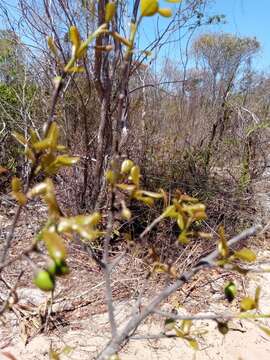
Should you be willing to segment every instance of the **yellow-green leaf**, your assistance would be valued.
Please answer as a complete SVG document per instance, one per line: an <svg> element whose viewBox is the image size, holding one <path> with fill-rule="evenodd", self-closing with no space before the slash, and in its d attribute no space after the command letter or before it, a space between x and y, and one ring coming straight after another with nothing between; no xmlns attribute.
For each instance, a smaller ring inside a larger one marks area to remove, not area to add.
<svg viewBox="0 0 270 360"><path fill-rule="evenodd" d="M229 250L225 236L224 228L221 226L219 229L219 234L220 238L218 242L218 250L220 255L224 258L226 258L228 256L229 252Z"/></svg>
<svg viewBox="0 0 270 360"><path fill-rule="evenodd" d="M115 2L109 2L106 4L105 15L105 20L106 22L110 22L113 18L115 14L116 10L116 6Z"/></svg>
<svg viewBox="0 0 270 360"><path fill-rule="evenodd" d="M50 256L54 261L59 262L65 260L67 256L67 252L63 239L55 232L51 232L47 230L42 231L42 237L45 243Z"/></svg>
<svg viewBox="0 0 270 360"><path fill-rule="evenodd" d="M181 326L181 328L185 334L189 334L192 324L192 320L183 320Z"/></svg>
<svg viewBox="0 0 270 360"><path fill-rule="evenodd" d="M270 328L263 325L259 325L259 327L266 335L270 336Z"/></svg>
<svg viewBox="0 0 270 360"><path fill-rule="evenodd" d="M118 33L116 32L112 32L111 35L117 40L122 43L129 48L132 48L133 44L127 39L123 37Z"/></svg>
<svg viewBox="0 0 270 360"><path fill-rule="evenodd" d="M58 55L58 51L53 38L52 37L48 37L47 40L48 46L50 50L54 55L56 58Z"/></svg>
<svg viewBox="0 0 270 360"><path fill-rule="evenodd" d="M141 10L141 15L144 16L151 16L155 15L158 11L159 7L158 1L156 0L141 0L140 6Z"/></svg>
<svg viewBox="0 0 270 360"><path fill-rule="evenodd" d="M240 305L241 311L247 311L251 310L256 309L256 304L255 300L250 297L246 297L241 300Z"/></svg>
<svg viewBox="0 0 270 360"><path fill-rule="evenodd" d="M74 67L70 67L66 69L66 72L69 73L83 73L85 70L86 69L82 66L72 66Z"/></svg>
<svg viewBox="0 0 270 360"><path fill-rule="evenodd" d="M188 338L190 337L184 339L188 342L189 345L192 349L197 351L198 349L199 351L199 346L197 340L193 338Z"/></svg>
<svg viewBox="0 0 270 360"><path fill-rule="evenodd" d="M11 194L20 205L25 205L27 201L27 197L26 196L22 191L22 184L20 179L16 177L13 177L12 180L11 184L12 190Z"/></svg>
<svg viewBox="0 0 270 360"><path fill-rule="evenodd" d="M121 167L121 173L124 174L128 174L133 166L134 166L134 164L132 160L127 159L123 161Z"/></svg>
<svg viewBox="0 0 270 360"><path fill-rule="evenodd" d="M241 260L248 262L252 262L256 260L256 254L251 250L247 248L244 248L240 250L235 252L233 256Z"/></svg>
<svg viewBox="0 0 270 360"><path fill-rule="evenodd" d="M12 136L22 145L26 145L27 143L27 142L24 136L23 135L16 132L12 132Z"/></svg>
<svg viewBox="0 0 270 360"><path fill-rule="evenodd" d="M149 191L141 190L139 191L142 195L150 197L154 199L159 199L163 198L163 194Z"/></svg>
<svg viewBox="0 0 270 360"><path fill-rule="evenodd" d="M65 166L70 166L78 162L81 159L78 157L74 157L66 155L61 155L63 156L57 156L56 160L54 161L58 164Z"/></svg>
<svg viewBox="0 0 270 360"><path fill-rule="evenodd" d="M158 12L161 16L166 17L171 17L172 15L172 10L168 8L159 8Z"/></svg>
<svg viewBox="0 0 270 360"><path fill-rule="evenodd" d="M81 43L80 35L78 30L76 26L71 26L69 32L70 40L71 42L74 47L75 52L77 51Z"/></svg>
<svg viewBox="0 0 270 360"><path fill-rule="evenodd" d="M131 169L130 174L130 178L134 184L138 186L140 181L140 168L137 166L133 166Z"/></svg>

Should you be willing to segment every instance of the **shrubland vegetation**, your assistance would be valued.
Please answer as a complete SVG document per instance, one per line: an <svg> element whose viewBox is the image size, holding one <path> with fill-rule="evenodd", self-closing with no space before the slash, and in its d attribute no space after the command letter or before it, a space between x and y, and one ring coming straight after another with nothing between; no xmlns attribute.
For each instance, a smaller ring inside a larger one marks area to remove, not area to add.
<svg viewBox="0 0 270 360"><path fill-rule="evenodd" d="M147 317L157 313L167 319L163 337L169 332L185 340L196 349L197 343L191 332L191 321L201 317L163 313L158 309L161 303L202 269L218 266L242 273L248 273L248 267L239 262L253 262L257 256L245 246L235 251L228 247L255 234L260 227L243 228L254 223L253 214L241 211L253 200L252 183L267 166L267 141L269 122L269 75L255 72L252 63L261 46L257 40L211 31L214 24L225 21L222 15L207 16L208 2L203 0L169 1L164 5L155 0L115 1L40 1L18 0L15 10L2 4L1 11L7 27L0 32L1 186L2 194L10 192L18 204L13 223L2 247L0 262L1 271L25 256L33 269L33 282L41 289L53 293L59 276L69 274L67 238L74 238L103 271L112 338L97 357L101 359L113 358ZM123 329L119 330L115 318L111 285L111 274L126 254L139 246L147 251L150 262L145 275L145 284L140 291L134 310ZM22 208L28 208L36 198L41 199L48 209L48 215L29 248L15 258L8 257ZM256 319L264 316L249 311L258 309L259 287L254 298L242 298L240 312L209 315L223 334L229 331L227 322L233 318ZM198 242L207 243L208 255L197 254L193 264L181 274L174 264L175 258L189 243ZM147 281L156 273L161 273L168 284L140 311ZM180 63L173 57L162 58L169 43L179 47ZM1 315L12 305L18 284L16 283L0 310ZM31 257L33 253L48 257L48 264L40 270ZM224 290L229 303L235 298L236 288L232 281ZM121 251L119 256L111 258L111 250L116 241L120 243ZM229 233L240 231L239 235L227 242L223 225ZM159 16L167 18L157 33L154 26ZM149 44L144 38L144 26L148 27L150 35ZM219 229L213 242L211 226ZM180 47L178 33L185 46ZM204 204L208 205L209 222ZM162 247L162 260L159 253Z"/></svg>

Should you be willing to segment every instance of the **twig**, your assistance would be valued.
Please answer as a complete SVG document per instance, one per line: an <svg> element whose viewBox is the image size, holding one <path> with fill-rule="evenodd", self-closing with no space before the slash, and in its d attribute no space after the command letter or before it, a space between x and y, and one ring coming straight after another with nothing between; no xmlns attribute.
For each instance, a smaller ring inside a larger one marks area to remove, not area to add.
<svg viewBox="0 0 270 360"><path fill-rule="evenodd" d="M214 262L219 255L218 249L214 251L201 260L191 269L182 274L175 282L174 284L168 286L161 291L144 309L141 313L136 315L131 318L121 332L111 340L103 350L98 356L97 359L102 360L108 359L109 357L117 352L123 343L129 339L130 334L134 332L142 322L146 318L151 314L155 312L159 304L160 304L173 293L180 288L194 276L197 272L206 267L212 266ZM228 242L228 246L233 246L238 242L244 240L257 233L261 228L260 224L249 229L244 231L240 234L234 237Z"/></svg>

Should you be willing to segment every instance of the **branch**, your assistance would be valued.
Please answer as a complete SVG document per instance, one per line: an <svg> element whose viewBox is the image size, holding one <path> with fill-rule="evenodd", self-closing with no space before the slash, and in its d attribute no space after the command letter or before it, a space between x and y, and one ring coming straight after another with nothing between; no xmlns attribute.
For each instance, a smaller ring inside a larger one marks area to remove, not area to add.
<svg viewBox="0 0 270 360"><path fill-rule="evenodd" d="M114 354L117 353L123 343L128 340L131 333L134 333L138 327L150 314L154 313L159 305L167 298L177 290L182 287L185 283L192 279L194 275L202 269L206 267L212 266L214 261L218 258L219 254L218 250L214 250L214 251L205 257L200 260L193 268L188 271L184 272L175 282L175 283L164 288L145 308L141 313L134 316L130 319L122 331L109 342L102 352L98 355L97 360L103 360L107 359ZM245 240L254 235L261 229L261 225L256 225L244 231L240 234L234 237L228 241L228 246L232 246L240 241Z"/></svg>

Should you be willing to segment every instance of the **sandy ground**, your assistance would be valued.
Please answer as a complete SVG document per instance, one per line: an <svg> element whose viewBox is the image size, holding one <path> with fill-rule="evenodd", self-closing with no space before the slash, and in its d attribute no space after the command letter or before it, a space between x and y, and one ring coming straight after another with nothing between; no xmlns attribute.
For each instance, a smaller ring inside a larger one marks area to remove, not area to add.
<svg viewBox="0 0 270 360"><path fill-rule="evenodd" d="M196 336L199 342L200 350L195 352L182 339L142 340L132 340L120 353L121 360L142 359L146 360L169 359L204 360L208 359L241 360L266 360L270 359L270 338L258 328L257 324L244 321L235 321L230 323L231 330L225 337L217 331L215 323L206 321L199 321L192 331L204 334ZM1 328L0 336L2 351L0 359L8 359L4 354L11 354L18 360L49 359L48 352L50 348L62 350L69 349L68 354L62 354L61 359L83 360L94 359L97 353L101 349L108 339L109 327L106 313L102 313L80 321L74 321L73 326L71 321L67 330L55 331L50 336L42 335L35 336L25 347L22 332L18 331L16 324L16 317L13 317L13 328L7 332L5 328ZM259 284L262 289L260 304L260 311L270 313L270 273L249 275L249 284L247 290L250 295L254 294L255 284ZM116 304L117 321L120 325L124 323L132 306L128 302L122 301ZM140 327L137 335L156 334L162 330L161 323L148 322ZM224 305L216 303L209 306L212 311L222 311ZM270 321L263 320L264 324L270 326Z"/></svg>

